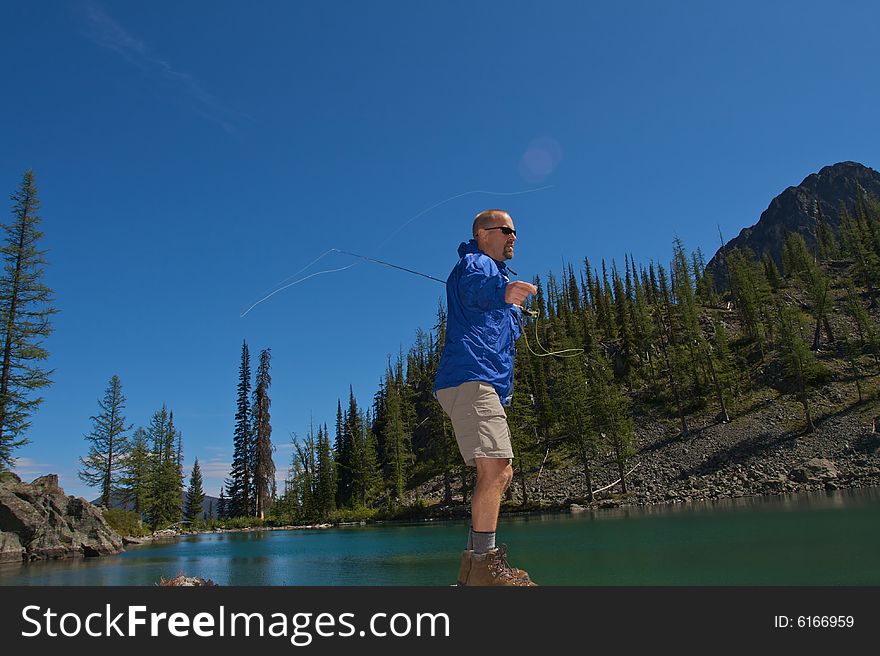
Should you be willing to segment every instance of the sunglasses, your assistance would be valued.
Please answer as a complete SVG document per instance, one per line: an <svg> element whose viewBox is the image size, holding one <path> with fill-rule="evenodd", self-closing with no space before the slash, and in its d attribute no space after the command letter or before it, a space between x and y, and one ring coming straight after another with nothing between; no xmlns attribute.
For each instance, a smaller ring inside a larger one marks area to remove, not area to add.
<svg viewBox="0 0 880 656"><path fill-rule="evenodd" d="M495 226L497 227L485 228L483 230L500 230L503 235L507 236L512 235L516 236L516 230L512 228L505 226Z"/></svg>

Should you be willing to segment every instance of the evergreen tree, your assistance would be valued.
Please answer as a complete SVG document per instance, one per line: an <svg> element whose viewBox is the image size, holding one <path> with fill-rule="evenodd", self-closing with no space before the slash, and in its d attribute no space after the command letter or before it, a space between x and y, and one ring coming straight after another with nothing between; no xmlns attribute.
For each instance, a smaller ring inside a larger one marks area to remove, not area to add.
<svg viewBox="0 0 880 656"><path fill-rule="evenodd" d="M684 400L680 382L683 377L683 359L680 353L680 348L673 323L674 319L672 307L672 295L669 287L665 270L662 265L658 265L658 297L660 301L655 316L658 332L661 336L660 344L670 389L672 390L681 427L681 435L689 434L689 429L684 407Z"/></svg>
<svg viewBox="0 0 880 656"><path fill-rule="evenodd" d="M391 503L396 505L402 502L412 459L410 441L405 427L402 407L403 403L401 386L391 369L390 363L386 374L385 393L385 422L383 434L383 447L387 477L387 486Z"/></svg>
<svg viewBox="0 0 880 656"><path fill-rule="evenodd" d="M634 286L634 298L632 306L632 316L633 334L641 363L642 377L650 381L651 386L656 385L655 366L653 360L653 353L655 349L656 332L651 317L651 310L648 303L648 297L642 284L637 282ZM638 281L639 277L634 268L633 273L634 279ZM588 349L587 354L591 353Z"/></svg>
<svg viewBox="0 0 880 656"><path fill-rule="evenodd" d="M820 260L824 262L830 260L838 258L840 256L838 243L833 231L824 217L818 199L816 202L816 237L819 253Z"/></svg>
<svg viewBox="0 0 880 656"><path fill-rule="evenodd" d="M538 431L538 420L535 397L532 391L530 355L527 349L521 349L515 354L514 381L515 392L508 413L508 421L516 466L514 468L515 483L520 489L522 506L529 504L529 492L526 476L527 472L535 468L540 462Z"/></svg>
<svg viewBox="0 0 880 656"><path fill-rule="evenodd" d="M593 441L603 440L610 446L614 455L624 495L628 491L626 477L626 460L634 454L634 430L629 401L615 382L607 358L600 352L591 358L587 380L587 399L594 432Z"/></svg>
<svg viewBox="0 0 880 656"><path fill-rule="evenodd" d="M252 407L254 436L254 469L255 515L262 519L268 510L275 495L275 467L272 457L273 448L271 442L270 404L269 389L271 384L270 369L270 349L264 349L260 354Z"/></svg>
<svg viewBox="0 0 880 656"><path fill-rule="evenodd" d="M186 495L185 503L184 518L191 524L199 520L203 513L203 508L205 496L203 489L203 483L198 458L196 458L194 462Z"/></svg>
<svg viewBox="0 0 880 656"><path fill-rule="evenodd" d="M630 380L636 357L636 347L631 318L630 300L629 295L626 291L614 261L612 261L612 282L614 293L614 308L618 332L617 336L620 347L623 367L622 374L625 379ZM627 272L627 279L630 277Z"/></svg>
<svg viewBox="0 0 880 656"><path fill-rule="evenodd" d="M93 487L99 487L101 491L100 503L109 509L112 498L120 493L122 472L130 447L125 434L133 425L126 426L125 418L122 412L125 406L125 398L122 392L121 382L118 376L112 375L103 399L98 401L101 412L96 416L92 416L93 430L84 437L90 443L88 456L84 458L80 457L82 468L78 474L80 480Z"/></svg>
<svg viewBox="0 0 880 656"><path fill-rule="evenodd" d="M217 508L217 516L218 520L227 520L230 516L228 502L225 492L228 481L223 485L221 485Z"/></svg>
<svg viewBox="0 0 880 656"><path fill-rule="evenodd" d="M3 349L0 364L0 472L10 469L15 461L14 450L30 442L26 435L31 417L44 399L32 395L50 384L51 372L41 368L40 363L48 358L48 353L42 344L52 331L49 317L58 311L52 307L52 291L43 282L45 250L40 250L38 244L43 234L38 228L41 220L37 214L40 204L32 170L27 170L18 190L11 197L13 204L12 223L0 226L5 232L5 243L0 250L3 266L0 276L0 345Z"/></svg>
<svg viewBox="0 0 880 656"><path fill-rule="evenodd" d="M687 351L694 398L702 398L703 388L698 366L706 361L706 345L699 322L699 311L694 291L694 286L684 247L680 239L674 238L672 273L672 291L676 300L674 307L674 324L679 330L676 341L684 346Z"/></svg>
<svg viewBox="0 0 880 656"><path fill-rule="evenodd" d="M776 291L783 286L783 281L775 262L775 261L769 253L765 253L762 259L762 263L764 268L764 272L772 291Z"/></svg>
<svg viewBox="0 0 880 656"><path fill-rule="evenodd" d="M843 306L845 314L852 322L856 329L859 338L860 348L864 351L872 355L879 372L880 370L880 331L871 320L867 311L863 305L856 290L851 282L847 282Z"/></svg>
<svg viewBox="0 0 880 656"><path fill-rule="evenodd" d="M821 369L812 353L800 335L801 329L799 314L796 308L792 308L779 303L777 311L779 325L780 351L785 371L791 381L795 391L795 396L803 405L807 430L811 432L815 431L809 403L809 394L812 386L821 373Z"/></svg>
<svg viewBox="0 0 880 656"><path fill-rule="evenodd" d="M728 409L734 386L735 368L732 354L729 347L729 340L726 329L721 321L717 319L713 321L714 337L710 359L711 372L720 408L718 419L722 424L730 421Z"/></svg>
<svg viewBox="0 0 880 656"><path fill-rule="evenodd" d="M319 430L317 461L316 510L321 517L328 517L336 508L335 500L336 488L336 465L333 460L328 429L325 423L323 431Z"/></svg>
<svg viewBox="0 0 880 656"><path fill-rule="evenodd" d="M733 248L727 255L728 272L730 281L730 289L735 301L735 306L743 320L748 336L753 339L763 352L764 341L768 334L772 335L772 327L770 309L773 305L770 287L763 269L751 257L741 250Z"/></svg>
<svg viewBox="0 0 880 656"><path fill-rule="evenodd" d="M151 487L152 457L147 432L140 426L135 432L131 440L130 447L123 461L123 470L120 480L120 495L124 503L131 503L134 512L142 515L146 512Z"/></svg>
<svg viewBox="0 0 880 656"><path fill-rule="evenodd" d="M252 456L254 440L250 404L250 358L247 343L243 341L237 391L237 401L233 442L233 460L230 474L231 478L227 511L230 517L243 516L250 516L252 507L253 467Z"/></svg>
<svg viewBox="0 0 880 656"><path fill-rule="evenodd" d="M349 409L345 416L346 431L351 437L352 444L351 473L352 494L351 503L354 507L368 507L374 496L377 488L381 482L381 471L378 458L376 437L370 428L367 419L358 407L350 386L350 398Z"/></svg>
<svg viewBox="0 0 880 656"><path fill-rule="evenodd" d="M304 441L294 440L294 449L292 467L291 487L298 503L292 505L291 509L298 507L298 514L301 518L310 520L318 518L319 513L316 502L318 477L317 473L317 449L313 426L309 425L311 430ZM321 430L319 426L318 442L322 439Z"/></svg>
<svg viewBox="0 0 880 656"><path fill-rule="evenodd" d="M792 265L791 274L810 299L810 311L816 322L812 350L819 351L821 330L824 325L828 341L833 343L834 337L827 316L830 305L830 281L821 268L812 253L810 253L802 236L797 233L788 233L785 242L785 248L788 253L788 258Z"/></svg>
<svg viewBox="0 0 880 656"><path fill-rule="evenodd" d="M599 280L598 275L594 276L595 284L594 295L597 300L597 317L599 326L603 333L604 339L607 343L613 341L617 335L617 329L614 322L614 314L611 305L613 301L613 295L611 286L608 280L606 265L604 259L602 261L602 281Z"/></svg>
<svg viewBox="0 0 880 656"><path fill-rule="evenodd" d="M174 524L181 519L182 493L181 479L176 446L178 442L178 431L174 428L173 417L164 406L153 414L146 433L152 444L151 469L149 479L149 490L145 512L146 518L153 529Z"/></svg>
<svg viewBox="0 0 880 656"><path fill-rule="evenodd" d="M868 292L872 307L877 306L876 287L880 282L880 253L874 250L871 243L871 233L867 214L861 210L861 202L856 209L855 216L850 215L845 207L841 207L840 220L840 230L843 252L854 260L856 274L864 288Z"/></svg>
<svg viewBox="0 0 880 656"><path fill-rule="evenodd" d="M598 455L601 444L600 431L595 429L590 412L591 399L587 386L585 363L581 358L567 358L565 362L564 377L564 394L565 402L564 425L570 442L574 448L584 473L586 497L589 501L594 502L592 465ZM592 358L599 357L593 353Z"/></svg>
<svg viewBox="0 0 880 656"><path fill-rule="evenodd" d="M337 399L336 437L334 451L334 459L337 469L337 485L336 504L338 508L350 507L352 502L352 452L353 448L350 427L345 419L341 406L341 400Z"/></svg>
<svg viewBox="0 0 880 656"><path fill-rule="evenodd" d="M701 249L698 247L692 255L692 263L695 285L695 292L700 302L704 305L717 305L718 298L713 276L707 273L703 254Z"/></svg>

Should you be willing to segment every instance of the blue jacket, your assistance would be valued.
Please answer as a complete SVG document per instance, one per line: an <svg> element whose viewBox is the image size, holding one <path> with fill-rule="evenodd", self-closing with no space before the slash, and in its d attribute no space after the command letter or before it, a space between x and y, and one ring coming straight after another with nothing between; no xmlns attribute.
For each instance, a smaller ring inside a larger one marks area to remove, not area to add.
<svg viewBox="0 0 880 656"><path fill-rule="evenodd" d="M505 302L505 292L509 281L506 263L495 261L478 248L474 239L460 245L458 251L460 259L449 276L446 283L448 312L445 341L436 377L434 390L458 386L464 382L482 381L493 385L503 405L510 405L513 388L513 368L516 340L520 334L520 309Z"/></svg>

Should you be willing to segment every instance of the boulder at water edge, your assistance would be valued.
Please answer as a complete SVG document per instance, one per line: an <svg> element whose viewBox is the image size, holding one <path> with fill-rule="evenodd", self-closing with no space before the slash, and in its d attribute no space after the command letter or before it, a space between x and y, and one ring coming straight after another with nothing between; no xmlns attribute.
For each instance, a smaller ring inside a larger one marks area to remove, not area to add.
<svg viewBox="0 0 880 656"><path fill-rule="evenodd" d="M7 473L0 480L0 562L22 561L117 554L123 550L123 540L107 523L100 510L84 499L66 495L58 485L58 476L53 474L38 478L28 485L13 474Z"/></svg>

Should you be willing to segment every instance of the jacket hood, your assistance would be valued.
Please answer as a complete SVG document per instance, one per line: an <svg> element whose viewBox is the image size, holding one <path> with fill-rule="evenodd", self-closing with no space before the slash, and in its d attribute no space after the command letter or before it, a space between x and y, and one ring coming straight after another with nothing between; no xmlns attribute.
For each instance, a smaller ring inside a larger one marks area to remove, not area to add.
<svg viewBox="0 0 880 656"><path fill-rule="evenodd" d="M468 254L483 254L490 257L478 247L475 239L472 239L467 242L462 242L458 248L458 256L461 258ZM501 271L502 270L506 269L506 262L493 260Z"/></svg>
<svg viewBox="0 0 880 656"><path fill-rule="evenodd" d="M467 242L463 242L459 245L458 250L458 254L459 258L463 257L467 254L476 254L482 252L477 245L476 240L472 239Z"/></svg>

